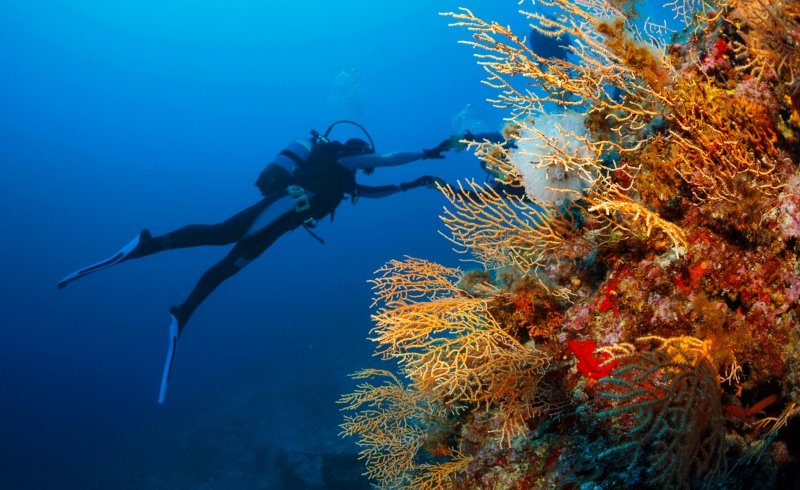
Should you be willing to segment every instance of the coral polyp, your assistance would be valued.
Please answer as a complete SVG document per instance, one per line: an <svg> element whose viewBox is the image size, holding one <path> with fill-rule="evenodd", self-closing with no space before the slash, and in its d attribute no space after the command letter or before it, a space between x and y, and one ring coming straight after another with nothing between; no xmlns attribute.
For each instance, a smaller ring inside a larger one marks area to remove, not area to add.
<svg viewBox="0 0 800 490"><path fill-rule="evenodd" d="M511 195L471 182L443 190L450 203L442 219L452 241L483 266L474 270L452 269L417 258L389 262L377 276L373 338L382 357L398 362L397 374L363 370L357 376L390 379L382 384L365 383L341 400L350 414L343 425L345 435L358 437L371 479L381 488L456 489L621 488L800 488L798 473L800 414L800 149L800 1L674 1L669 4L686 28L667 36L665 27L638 23L631 2L592 0L546 0L553 13L522 12L540 35L570 37L568 57L542 58L505 26L480 19L466 8L448 15L472 36L469 41L498 95L492 102L509 113L506 135L521 146L468 142L507 185L524 185L528 192ZM559 168L581 183L560 188L549 172ZM559 117L581 122L582 128L553 124L546 132L530 130ZM535 158L519 158L533 139Z"/></svg>

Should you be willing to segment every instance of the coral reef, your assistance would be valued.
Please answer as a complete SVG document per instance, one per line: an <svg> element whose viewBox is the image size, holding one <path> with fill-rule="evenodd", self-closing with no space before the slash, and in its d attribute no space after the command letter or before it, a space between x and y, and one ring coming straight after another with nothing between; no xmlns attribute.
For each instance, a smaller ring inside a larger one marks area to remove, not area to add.
<svg viewBox="0 0 800 490"><path fill-rule="evenodd" d="M528 128L520 128L516 141L515 148L509 151L509 159L514 165L516 171L521 175L527 196L534 201L541 203L549 203L570 198L578 199L584 187L590 186L595 176L576 172L563 163L565 154L579 160L592 160L594 156L586 153L590 150L585 137L587 131L581 114L573 112L548 114L540 117Z"/></svg>
<svg viewBox="0 0 800 490"><path fill-rule="evenodd" d="M633 1L543 0L553 13L523 12L536 33L553 38L569 35L568 58L541 57L507 27L480 19L465 9L447 15L473 36L469 41L498 96L491 102L508 112L507 144L468 143L506 185L526 187L524 198L470 182L443 191L451 203L442 217L450 239L481 266L475 270L461 270L413 258L391 261L375 277L374 339L379 356L397 363L397 371L366 370L355 375L369 380L341 400L347 412L342 434L357 437L368 475L379 488L452 489L799 488L797 432L800 428L800 177L800 1L725 0L675 0L666 5L685 26L678 33L637 19ZM555 113L582 123L536 130ZM553 184L555 172L581 180L579 187ZM546 201L530 189L536 185L548 191ZM515 148L534 148L521 160Z"/></svg>

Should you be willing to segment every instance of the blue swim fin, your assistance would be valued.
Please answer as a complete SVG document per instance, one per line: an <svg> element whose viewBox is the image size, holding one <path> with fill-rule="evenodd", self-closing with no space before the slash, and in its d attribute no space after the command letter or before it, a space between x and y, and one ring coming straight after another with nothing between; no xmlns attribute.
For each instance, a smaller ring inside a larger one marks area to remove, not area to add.
<svg viewBox="0 0 800 490"><path fill-rule="evenodd" d="M63 288L69 283L92 273L111 267L128 259L133 251L141 244L153 237L147 229L142 231L132 240L116 253L106 259L78 270L64 277L57 285L58 288Z"/></svg>
<svg viewBox="0 0 800 490"><path fill-rule="evenodd" d="M163 404L165 399L166 392L173 364L179 332L179 328L177 318L172 314L170 314L171 320L169 328L169 344L163 372L159 396L159 404Z"/></svg>

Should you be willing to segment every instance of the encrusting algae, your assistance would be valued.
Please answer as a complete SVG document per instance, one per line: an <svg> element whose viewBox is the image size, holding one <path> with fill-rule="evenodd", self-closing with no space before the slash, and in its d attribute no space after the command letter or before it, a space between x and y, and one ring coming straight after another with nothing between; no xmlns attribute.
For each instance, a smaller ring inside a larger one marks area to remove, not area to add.
<svg viewBox="0 0 800 490"><path fill-rule="evenodd" d="M363 370L353 376L364 381L340 400L346 412L343 435L356 437L371 483L384 489L671 489L712 488L735 489L799 488L800 374L800 54L800 1L730 0L674 0L668 5L686 25L682 32L666 33L666 27L646 23L637 30L631 1L549 0L535 3L553 8L553 14L522 12L540 34L572 38L567 59L541 58L507 27L479 19L466 9L447 15L473 35L469 42L499 96L491 102L508 111L507 144L478 143L471 146L506 185L526 187L524 198L471 182L443 190L450 203L442 218L451 238L482 266L468 272L413 258L387 262L374 281L375 305L373 338L379 355L398 364L397 371ZM583 121L584 129L559 125L544 132L539 125L555 112ZM557 175L582 178L582 185L559 186ZM524 175L541 175L538 185Z"/></svg>

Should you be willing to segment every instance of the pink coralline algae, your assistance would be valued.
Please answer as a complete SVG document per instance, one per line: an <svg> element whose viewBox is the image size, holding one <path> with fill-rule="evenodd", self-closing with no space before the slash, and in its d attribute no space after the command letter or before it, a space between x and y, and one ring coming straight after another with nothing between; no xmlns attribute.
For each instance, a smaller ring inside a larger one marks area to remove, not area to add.
<svg viewBox="0 0 800 490"><path fill-rule="evenodd" d="M784 239L796 238L800 237L800 176L793 176L787 183L785 188L779 197L779 203L777 220L777 224Z"/></svg>

